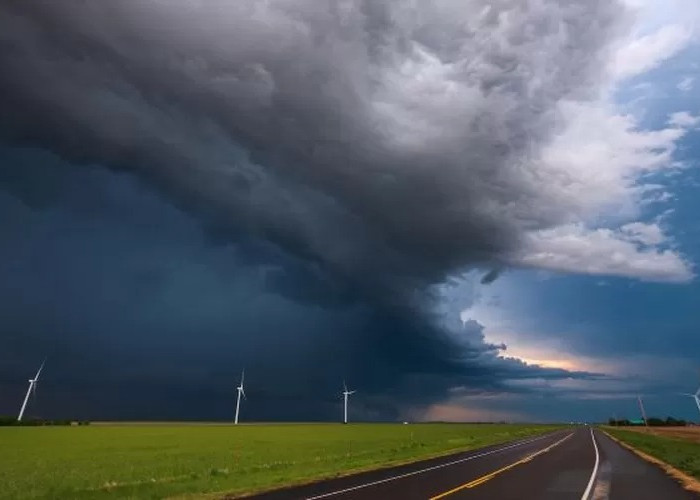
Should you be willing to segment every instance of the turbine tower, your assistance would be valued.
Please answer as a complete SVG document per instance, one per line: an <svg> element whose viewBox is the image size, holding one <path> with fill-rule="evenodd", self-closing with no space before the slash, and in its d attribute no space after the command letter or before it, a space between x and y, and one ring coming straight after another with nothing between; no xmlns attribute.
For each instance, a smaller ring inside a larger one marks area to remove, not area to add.
<svg viewBox="0 0 700 500"><path fill-rule="evenodd" d="M20 410L17 420L19 423L22 419L31 393L36 394L36 388L39 378L41 372L44 366L46 360L44 360L41 365L34 378L29 380L29 386Z"/></svg>
<svg viewBox="0 0 700 500"><path fill-rule="evenodd" d="M244 380L244 369L241 374L240 385L236 387L237 393L237 398L235 414L234 424L237 425L239 420L239 412L240 408L241 396L245 399L247 399L245 395L243 384Z"/></svg>
<svg viewBox="0 0 700 500"><path fill-rule="evenodd" d="M347 425L348 419L348 396L355 393L356 392L355 390L351 391L348 391L345 381L343 381L343 385L344 389L343 394L342 392L344 399L344 418L343 423Z"/></svg>
<svg viewBox="0 0 700 500"><path fill-rule="evenodd" d="M681 395L692 397L695 401L699 411L700 411L700 388L698 388L698 389L694 394L688 393L684 393Z"/></svg>

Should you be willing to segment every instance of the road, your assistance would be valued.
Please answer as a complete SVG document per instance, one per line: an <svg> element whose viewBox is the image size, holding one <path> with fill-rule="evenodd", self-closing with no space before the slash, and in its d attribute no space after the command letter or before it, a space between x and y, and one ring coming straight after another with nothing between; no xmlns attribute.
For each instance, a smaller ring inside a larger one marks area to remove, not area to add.
<svg viewBox="0 0 700 500"><path fill-rule="evenodd" d="M371 500L412 499L431 500L450 499L506 499L647 500L673 500L696 499L700 497L687 491L655 466L644 461L597 430L582 426L552 433L542 436L484 448L392 468L372 471L267 493L252 497L258 500L326 499L335 500L367 499Z"/></svg>

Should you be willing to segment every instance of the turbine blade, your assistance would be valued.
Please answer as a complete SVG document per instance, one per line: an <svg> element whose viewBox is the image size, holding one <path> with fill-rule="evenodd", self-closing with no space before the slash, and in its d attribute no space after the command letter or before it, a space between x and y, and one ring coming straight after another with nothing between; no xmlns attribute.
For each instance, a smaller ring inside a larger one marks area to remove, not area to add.
<svg viewBox="0 0 700 500"><path fill-rule="evenodd" d="M349 391L348 393L349 395L352 394L356 393L358 391L354 390L353 391Z"/></svg>
<svg viewBox="0 0 700 500"><path fill-rule="evenodd" d="M37 372L34 380L37 381L38 381L40 374L45 364L46 360L46 358L45 358L42 363L38 371Z"/></svg>
<svg viewBox="0 0 700 500"><path fill-rule="evenodd" d="M696 392L695 391L695 396L700 396L700 386Z"/></svg>
<svg viewBox="0 0 700 500"><path fill-rule="evenodd" d="M244 376L245 370L242 370L241 379L241 386L243 386L244 378Z"/></svg>
<svg viewBox="0 0 700 500"><path fill-rule="evenodd" d="M244 399L247 400L247 398L244 390L242 386L241 387L241 393Z"/></svg>
<svg viewBox="0 0 700 500"><path fill-rule="evenodd" d="M345 380L343 380L343 387L345 392L347 392L347 388Z"/></svg>

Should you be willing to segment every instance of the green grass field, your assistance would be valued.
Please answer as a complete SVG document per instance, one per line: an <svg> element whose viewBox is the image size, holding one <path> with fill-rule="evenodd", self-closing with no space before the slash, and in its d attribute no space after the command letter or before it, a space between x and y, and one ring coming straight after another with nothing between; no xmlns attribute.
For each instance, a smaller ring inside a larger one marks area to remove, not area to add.
<svg viewBox="0 0 700 500"><path fill-rule="evenodd" d="M605 431L622 441L694 477L700 480L700 443L694 442L681 438L654 435L643 432L622 430L606 427Z"/></svg>
<svg viewBox="0 0 700 500"><path fill-rule="evenodd" d="M298 424L225 426L221 425L97 425L82 427L0 427L0 489L2 498L147 498L219 496L225 493L242 493L391 464L512 440L549 431L553 426L442 424L353 424L345 426L337 424Z"/></svg>

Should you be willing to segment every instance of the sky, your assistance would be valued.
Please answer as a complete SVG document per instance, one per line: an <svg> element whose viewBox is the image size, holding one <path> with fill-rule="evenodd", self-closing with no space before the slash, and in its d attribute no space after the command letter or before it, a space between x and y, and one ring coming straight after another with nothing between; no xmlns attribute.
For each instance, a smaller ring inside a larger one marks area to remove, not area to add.
<svg viewBox="0 0 700 500"><path fill-rule="evenodd" d="M238 1L130 0L108 3L10 1L0 13L0 337L0 415L18 412L28 381L45 357L46 367L26 415L62 418L232 420L238 377L246 369L246 395L240 420L340 420L343 380L352 389L351 420L456 420L585 421L638 416L637 395L643 397L648 415L700 419L692 400L678 394L700 386L699 294L700 228L696 219L700 187L700 8L695 0L564 0L343 1L321 8L311 0Z"/></svg>

